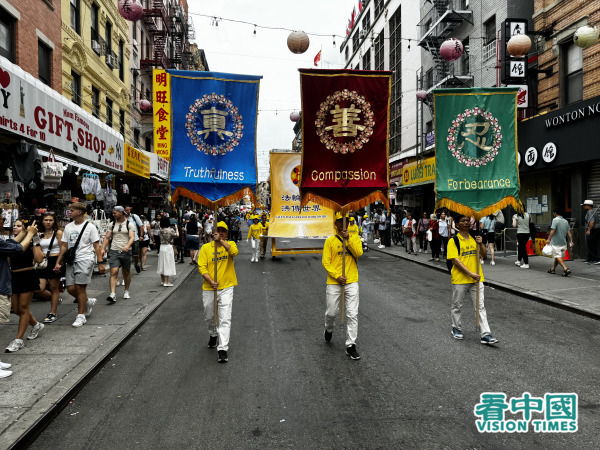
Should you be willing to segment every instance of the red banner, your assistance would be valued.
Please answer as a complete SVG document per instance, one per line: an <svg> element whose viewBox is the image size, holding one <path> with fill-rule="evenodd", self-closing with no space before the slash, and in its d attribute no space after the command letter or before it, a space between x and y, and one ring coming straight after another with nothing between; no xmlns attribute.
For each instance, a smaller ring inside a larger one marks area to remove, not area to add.
<svg viewBox="0 0 600 450"><path fill-rule="evenodd" d="M300 190L303 205L310 201L338 210L357 209L381 199L387 206L389 179L388 148L391 72L342 70L320 70L300 69L302 105L302 164Z"/></svg>

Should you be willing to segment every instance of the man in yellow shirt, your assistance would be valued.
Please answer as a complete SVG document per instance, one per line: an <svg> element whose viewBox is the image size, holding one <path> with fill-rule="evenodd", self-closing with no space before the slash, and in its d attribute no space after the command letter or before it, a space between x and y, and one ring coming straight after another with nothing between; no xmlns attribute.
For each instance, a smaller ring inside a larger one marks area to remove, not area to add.
<svg viewBox="0 0 600 450"><path fill-rule="evenodd" d="M476 310L476 289L479 289L479 313L482 344L495 344L499 341L493 337L491 333L484 304L484 279L481 266L478 267L477 254L477 246L479 246L480 256L484 260L488 253L482 242L482 236L471 237L469 233L470 227L470 216L461 216L457 222L459 232L457 234L459 249L453 239L448 240L447 253L447 259L452 260L451 280L453 292L451 312L452 324L452 334L455 339L463 340L461 321L461 309L465 296L469 294Z"/></svg>
<svg viewBox="0 0 600 450"><path fill-rule="evenodd" d="M356 222L355 217L351 216L350 217L350 223L347 229L348 229L348 233L351 235L359 235L359 228Z"/></svg>
<svg viewBox="0 0 600 450"><path fill-rule="evenodd" d="M342 288L345 293L346 331L346 352L349 357L354 360L360 359L356 346L358 323L359 294L357 260L363 253L362 244L358 235L350 235L348 231L343 228L343 219L341 214L337 212L335 223L335 235L328 238L325 242L322 257L322 263L328 275L326 293L325 330L324 335L326 342L331 341L335 323L335 318L339 313ZM346 241L345 276L342 275L342 239Z"/></svg>
<svg viewBox="0 0 600 450"><path fill-rule="evenodd" d="M269 223L267 219L267 214L261 214L261 220L259 224L261 226L260 245L260 259L264 259L268 242L268 233Z"/></svg>
<svg viewBox="0 0 600 450"><path fill-rule="evenodd" d="M253 224L249 228L247 240L251 240L252 250L251 262L258 262L258 256L260 248L259 249L260 237L262 228L259 223L259 219L257 215L252 216Z"/></svg>
<svg viewBox="0 0 600 450"><path fill-rule="evenodd" d="M209 349L217 346L218 354L218 362L223 363L228 362L228 347L230 334L233 296L233 287L237 285L237 279L234 267L234 257L239 253L236 243L232 241L227 241L228 227L225 222L218 222L216 230L213 234L213 241L202 246L198 260L199 270L204 279L203 288L203 294L204 316L210 336L208 345ZM218 320L218 326L214 325L214 290L217 290ZM217 251L217 281L213 280L215 265L215 244Z"/></svg>

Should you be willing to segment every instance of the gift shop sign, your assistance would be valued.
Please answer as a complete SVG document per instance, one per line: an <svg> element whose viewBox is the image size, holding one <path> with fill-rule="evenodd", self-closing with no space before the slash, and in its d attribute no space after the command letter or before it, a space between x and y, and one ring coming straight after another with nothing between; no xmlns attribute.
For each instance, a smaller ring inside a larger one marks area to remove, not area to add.
<svg viewBox="0 0 600 450"><path fill-rule="evenodd" d="M82 109L25 72L19 67L0 57L0 128L68 154L90 163L92 166L106 169L111 172L123 172L124 166L123 137Z"/></svg>
<svg viewBox="0 0 600 450"><path fill-rule="evenodd" d="M125 171L139 176L145 178L150 179L150 157L142 151L136 149L128 144L125 144Z"/></svg>
<svg viewBox="0 0 600 450"><path fill-rule="evenodd" d="M167 179L168 179L169 175L169 161L166 159L159 156L157 156L158 169L157 174L160 178Z"/></svg>

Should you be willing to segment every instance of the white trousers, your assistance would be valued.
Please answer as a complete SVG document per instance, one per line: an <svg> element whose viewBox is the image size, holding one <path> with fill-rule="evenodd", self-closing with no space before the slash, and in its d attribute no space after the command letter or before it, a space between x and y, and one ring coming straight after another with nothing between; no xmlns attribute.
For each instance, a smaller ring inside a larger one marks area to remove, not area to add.
<svg viewBox="0 0 600 450"><path fill-rule="evenodd" d="M487 319L486 309L484 303L484 283L470 283L468 284L452 284L453 290L451 313L452 326L462 331L461 316L461 309L466 295L469 294L473 303L474 312L476 309L476 286L479 285L480 298L479 301L479 311L481 336L483 336L491 333Z"/></svg>
<svg viewBox="0 0 600 450"><path fill-rule="evenodd" d="M233 286L217 291L218 322L216 328L214 324L214 290L203 290L204 317L210 336L219 336L217 349L227 351L230 336L232 311L233 291Z"/></svg>
<svg viewBox="0 0 600 450"><path fill-rule="evenodd" d="M259 256L260 248L260 240L256 239L253 237L251 237L252 253L252 257L258 260Z"/></svg>
<svg viewBox="0 0 600 450"><path fill-rule="evenodd" d="M358 328L359 287L357 282L343 286L338 284L333 285L328 284L326 288L326 300L325 327L328 332L334 332L335 320L340 312L340 301L343 287L345 290L345 295L346 335L346 340L345 345L348 347L356 343Z"/></svg>

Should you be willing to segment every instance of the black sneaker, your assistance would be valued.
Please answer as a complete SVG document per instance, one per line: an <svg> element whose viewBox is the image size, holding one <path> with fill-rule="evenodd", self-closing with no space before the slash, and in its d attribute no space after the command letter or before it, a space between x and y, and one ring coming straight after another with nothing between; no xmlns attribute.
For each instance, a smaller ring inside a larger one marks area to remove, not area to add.
<svg viewBox="0 0 600 450"><path fill-rule="evenodd" d="M326 342L330 342L332 338L332 332L328 332L326 329L324 332L324 337Z"/></svg>
<svg viewBox="0 0 600 450"><path fill-rule="evenodd" d="M139 264L135 264L135 267L136 273L140 273L141 271L141 266Z"/></svg>
<svg viewBox="0 0 600 450"><path fill-rule="evenodd" d="M346 354L353 360L359 360L360 358L360 356L357 351L355 345L352 345L346 348Z"/></svg>
<svg viewBox="0 0 600 450"><path fill-rule="evenodd" d="M218 352L218 362L220 363L224 363L228 362L228 356L226 351L222 350L221 350L219 351Z"/></svg>
<svg viewBox="0 0 600 450"><path fill-rule="evenodd" d="M210 336L209 343L208 341L208 346L209 348L213 348L216 347L218 338L218 336Z"/></svg>

